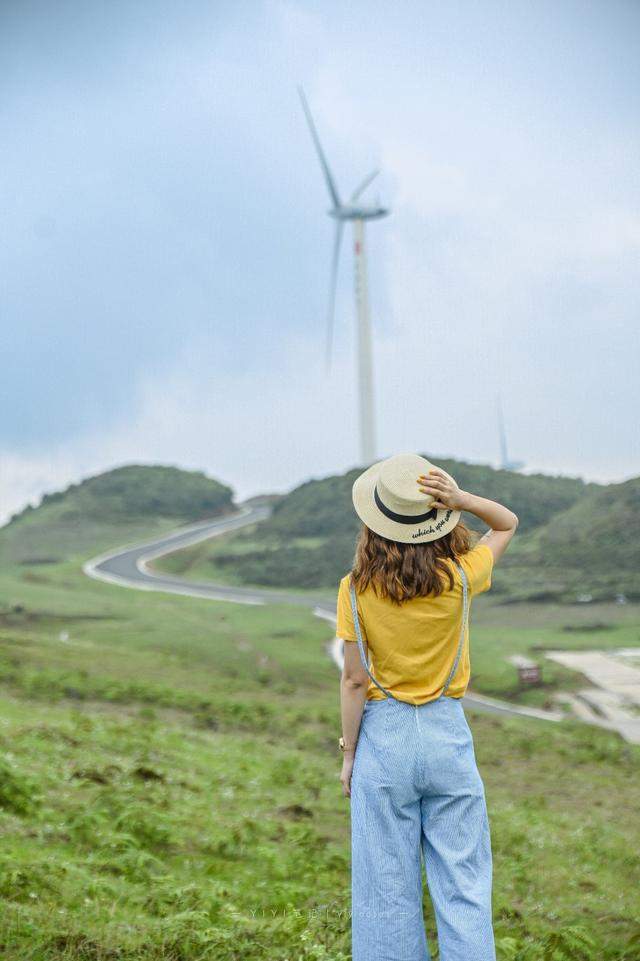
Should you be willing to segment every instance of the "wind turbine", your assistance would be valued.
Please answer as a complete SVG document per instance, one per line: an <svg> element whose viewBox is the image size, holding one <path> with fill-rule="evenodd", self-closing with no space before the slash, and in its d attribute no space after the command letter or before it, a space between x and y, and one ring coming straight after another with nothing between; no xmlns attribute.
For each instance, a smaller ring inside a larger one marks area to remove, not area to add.
<svg viewBox="0 0 640 961"><path fill-rule="evenodd" d="M516 471L525 466L523 461L509 461L507 450L507 445L506 434L500 399L500 395L497 393L496 397L498 417L498 423L500 439L501 465L501 469L506 470Z"/></svg>
<svg viewBox="0 0 640 961"><path fill-rule="evenodd" d="M327 325L326 370L330 370L338 267L343 228L346 221L352 221L354 242L355 294L356 303L358 342L357 364L359 384L359 410L361 463L368 464L376 460L371 333L365 246L365 221L381 218L389 214L389 209L380 206L379 200L375 205L365 206L358 200L380 171L376 170L367 176L353 192L348 203L342 202L334 179L323 151L303 89L298 85L298 91L317 153L332 203L328 213L336 222L331 270Z"/></svg>

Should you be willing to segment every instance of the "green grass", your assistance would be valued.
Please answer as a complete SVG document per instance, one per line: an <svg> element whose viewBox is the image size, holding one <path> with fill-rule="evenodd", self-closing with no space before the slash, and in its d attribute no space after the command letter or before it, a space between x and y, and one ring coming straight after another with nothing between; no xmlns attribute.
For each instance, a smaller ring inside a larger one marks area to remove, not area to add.
<svg viewBox="0 0 640 961"><path fill-rule="evenodd" d="M138 707L115 713L101 705L31 704L5 697L0 742L8 760L3 773L1 891L6 906L0 936L4 958L276 959L349 957L348 803L339 795L332 720L315 705L302 717L283 708L296 733L290 741L256 719L253 729L218 731L199 726L193 717ZM637 780L640 758L616 737L572 724L560 730L479 715L471 717L479 765L484 777L490 811L495 870L494 899L497 938L504 958L512 941L521 957L542 958L542 947L556 929L581 928L594 942L593 958L620 959L637 931ZM435 927L427 899L428 934L434 943Z"/></svg>
<svg viewBox="0 0 640 961"><path fill-rule="evenodd" d="M0 956L8 961L113 961L117 959L184 961L345 961L349 956L349 808L339 789L336 738L339 728L338 674L324 652L331 628L308 611L291 606L246 606L123 589L83 577L80 552L61 564L7 566L0 579L0 895L5 903L0 926ZM571 721L562 725L469 712L480 770L484 778L490 814L495 867L494 904L499 958L520 961L640 958L639 845L640 748L625 744L617 735ZM518 697L507 653L539 645L571 647L637 644L638 612L631 605L565 608L492 604L488 596L477 600L472 617L472 661L478 690ZM426 896L428 935L435 954L435 922ZM110 535L105 529L94 551L107 548ZM556 666L548 664L545 680L556 682ZM582 620L584 632L561 630ZM603 630L589 630L597 622L611 625Z"/></svg>

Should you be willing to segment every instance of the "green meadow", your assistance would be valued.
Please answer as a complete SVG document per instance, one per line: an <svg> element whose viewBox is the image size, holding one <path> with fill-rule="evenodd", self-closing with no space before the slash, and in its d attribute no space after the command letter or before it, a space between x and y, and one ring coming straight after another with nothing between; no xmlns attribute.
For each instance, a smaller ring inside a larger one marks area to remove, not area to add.
<svg viewBox="0 0 640 961"><path fill-rule="evenodd" d="M62 544L60 504L51 504L0 530L0 832L1 957L7 961L115 961L119 959L183 961L347 961L349 957L349 802L341 795L336 741L339 730L338 672L326 654L331 627L307 610L288 605L248 606L125 589L88 579L81 571L82 561L96 552L185 523L185 517L92 519L90 550L84 522ZM640 957L639 845L640 751L613 733L572 720L555 723L467 711L489 805L494 856L494 904L498 956L505 961L638 961ZM576 686L580 679L547 662L540 690L521 693L505 654L539 648L638 645L638 605L500 605L488 594L476 600L472 616L473 689L494 695L544 704L557 688ZM433 913L425 894L427 929L433 956L437 958ZM24 547L28 522L31 552Z"/></svg>

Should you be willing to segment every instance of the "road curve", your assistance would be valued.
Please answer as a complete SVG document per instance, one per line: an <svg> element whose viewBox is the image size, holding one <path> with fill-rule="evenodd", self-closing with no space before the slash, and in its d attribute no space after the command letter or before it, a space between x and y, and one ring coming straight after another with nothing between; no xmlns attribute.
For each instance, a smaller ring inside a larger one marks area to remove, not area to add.
<svg viewBox="0 0 640 961"><path fill-rule="evenodd" d="M314 614L332 624L335 634L335 601L327 600L327 595L299 594L278 590L232 586L187 580L173 575L153 571L148 565L152 560L208 539L265 519L271 514L271 507L266 504L241 503L234 513L185 527L141 544L124 546L90 559L83 564L83 573L92 578L132 589L156 591L245 604L289 604L312 608ZM468 693L462 698L464 706L484 711L559 721L564 717L563 713L521 706L475 694ZM343 662L342 642L334 637L327 646L327 652L340 670Z"/></svg>
<svg viewBox="0 0 640 961"><path fill-rule="evenodd" d="M91 577L124 587L180 594L202 598L248 604L283 603L308 607L323 603L326 610L331 611L326 594L321 596L304 595L276 590L238 587L205 582L192 581L169 574L154 571L148 566L151 561L172 552L267 518L272 511L268 505L241 504L234 513L189 526L140 544L124 546L88 560L83 566L84 573Z"/></svg>

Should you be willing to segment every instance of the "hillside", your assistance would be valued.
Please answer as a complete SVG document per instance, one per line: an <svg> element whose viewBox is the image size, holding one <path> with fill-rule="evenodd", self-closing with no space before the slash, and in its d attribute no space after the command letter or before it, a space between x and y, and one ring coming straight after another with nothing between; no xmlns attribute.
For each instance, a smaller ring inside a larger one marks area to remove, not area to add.
<svg viewBox="0 0 640 961"><path fill-rule="evenodd" d="M640 600L640 478L634 478L623 483L594 488L570 507L551 518L548 522L517 541L505 556L501 573L503 591L513 599L564 600L581 596L595 600L614 599L621 594L629 600Z"/></svg>
<svg viewBox="0 0 640 961"><path fill-rule="evenodd" d="M614 484L592 490L582 499L556 517L553 522L541 527L529 541L528 557L535 563L544 563L546 557L552 555L556 563L568 566L578 566L584 571L590 573L601 569L604 554L608 567L617 572L638 567L638 545L640 541L640 476L619 484Z"/></svg>
<svg viewBox="0 0 640 961"><path fill-rule="evenodd" d="M520 518L519 532L494 579L493 597L501 601L534 600L575 601L579 595L590 595L595 599L612 600L619 592L631 599L640 597L640 566L638 494L640 478L617 485L590 484L578 479L541 475L523 475L431 456L456 478L462 488L507 504ZM308 481L274 503L272 515L267 521L214 542L204 543L161 560L157 566L188 577L208 578L241 583L306 588L333 587L351 564L359 523L351 505L351 485L360 472L359 467L342 475ZM466 513L464 519L468 526L481 532L485 526ZM601 563L602 551L616 559L615 565Z"/></svg>
<svg viewBox="0 0 640 961"><path fill-rule="evenodd" d="M61 491L44 495L37 507L29 506L14 516L0 531L0 562L37 565L67 560L79 554L117 545L122 537L129 541L139 536L146 537L180 525L233 511L232 489L198 471L187 471L168 466L142 465L127 465L88 478Z"/></svg>
<svg viewBox="0 0 640 961"><path fill-rule="evenodd" d="M461 488L507 503L520 517L520 530L524 532L545 523L550 512L556 513L572 505L588 490L596 487L576 478L557 477L538 474L526 475L429 455L429 459L453 475ZM344 474L307 482L294 489L290 494L275 505L271 519L262 526L262 536L307 537L341 535L347 525L352 535L358 531L359 522L353 511L351 493L352 484L363 469L358 467ZM473 517L467 516L469 526L481 527Z"/></svg>

